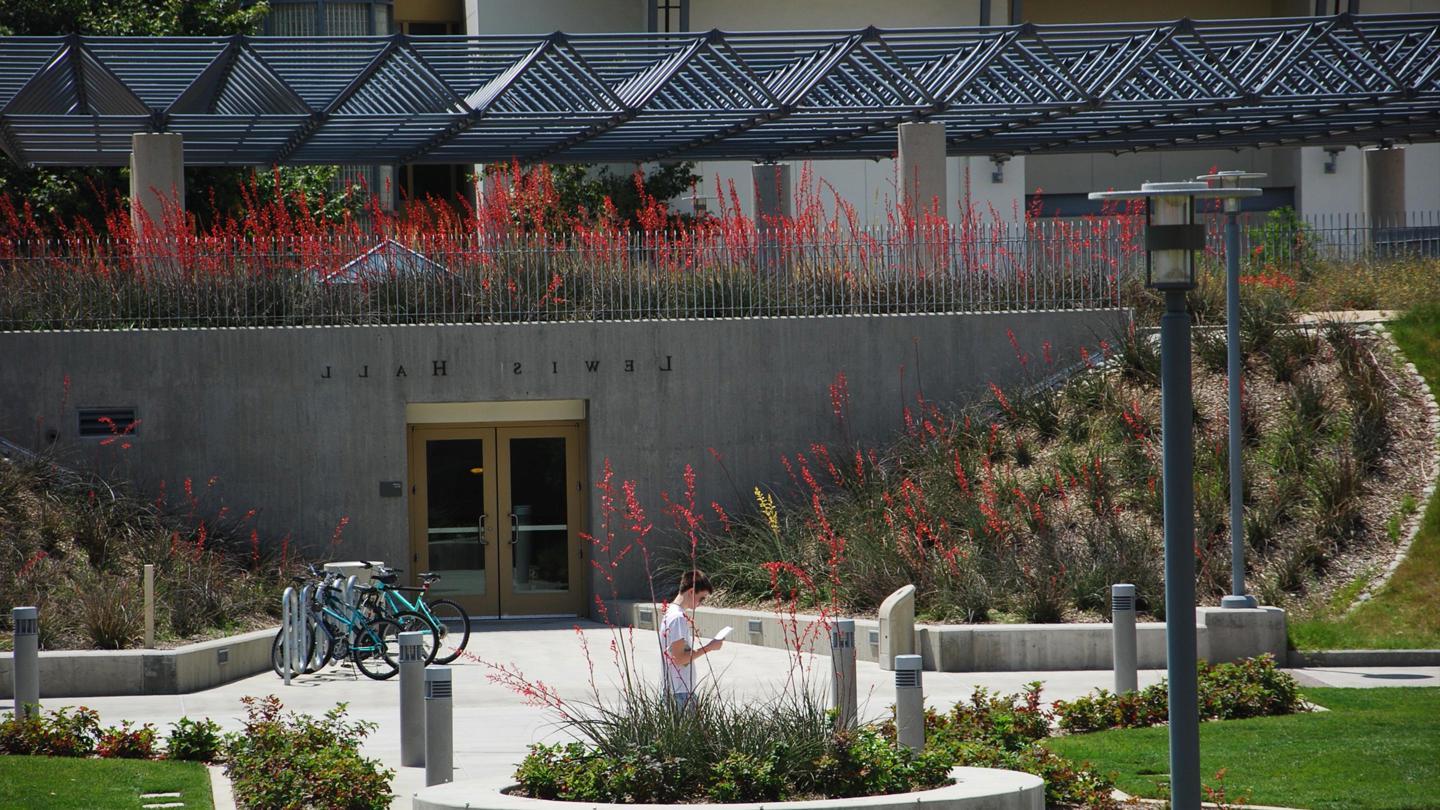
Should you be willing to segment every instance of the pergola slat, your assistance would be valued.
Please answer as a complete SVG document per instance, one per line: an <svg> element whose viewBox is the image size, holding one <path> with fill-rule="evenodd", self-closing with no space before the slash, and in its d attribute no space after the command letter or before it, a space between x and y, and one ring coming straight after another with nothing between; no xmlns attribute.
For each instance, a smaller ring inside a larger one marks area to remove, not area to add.
<svg viewBox="0 0 1440 810"><path fill-rule="evenodd" d="M894 128L905 121L942 121L950 154L998 156L1039 152L1121 152L1168 148L1243 148L1286 144L1345 145L1440 140L1440 14L1340 16L1077 25L848 30L411 37L0 37L0 150L17 163L59 165L123 165L132 132L177 132L186 136L186 162L196 165L455 163L510 161L630 162L666 159L878 158L895 153Z"/></svg>

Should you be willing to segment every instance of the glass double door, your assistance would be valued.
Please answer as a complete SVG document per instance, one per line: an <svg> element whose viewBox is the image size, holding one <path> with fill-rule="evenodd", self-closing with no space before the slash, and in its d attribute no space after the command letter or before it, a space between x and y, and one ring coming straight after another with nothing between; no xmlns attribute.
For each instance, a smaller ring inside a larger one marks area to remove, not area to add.
<svg viewBox="0 0 1440 810"><path fill-rule="evenodd" d="M583 548L579 541L582 508L578 425L494 427L441 427L412 424L409 447L411 482L411 572L433 571L442 575L430 593L458 601L474 616L577 615L582 607Z"/></svg>

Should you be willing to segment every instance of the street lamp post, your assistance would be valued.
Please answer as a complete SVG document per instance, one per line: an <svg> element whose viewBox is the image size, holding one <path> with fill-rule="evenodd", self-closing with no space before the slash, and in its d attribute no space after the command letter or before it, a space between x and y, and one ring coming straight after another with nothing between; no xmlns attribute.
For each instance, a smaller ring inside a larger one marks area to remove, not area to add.
<svg viewBox="0 0 1440 810"><path fill-rule="evenodd" d="M1243 380L1239 327L1240 318L1239 245L1238 215L1240 208L1240 197L1228 197L1224 199L1225 231L1227 323L1227 369L1229 426L1230 520L1232 583L1231 593L1222 598L1221 606L1225 608L1255 608L1258 604L1254 597L1247 594L1245 586L1245 561L1243 523L1243 469L1241 392ZM1197 181L1208 181L1224 189L1237 189L1242 182L1263 179L1266 174L1241 171L1222 171L1197 177Z"/></svg>
<svg viewBox="0 0 1440 810"><path fill-rule="evenodd" d="M1165 311L1160 324L1161 353L1162 455L1170 762L1171 806L1175 810L1199 810L1201 804L1198 689L1196 663L1193 449L1190 320L1185 294L1195 286L1195 251L1204 249L1204 227L1194 223L1194 199L1259 195L1259 189L1212 189L1202 182L1144 183L1140 190L1090 193L1090 200L1146 199L1146 284L1164 293Z"/></svg>

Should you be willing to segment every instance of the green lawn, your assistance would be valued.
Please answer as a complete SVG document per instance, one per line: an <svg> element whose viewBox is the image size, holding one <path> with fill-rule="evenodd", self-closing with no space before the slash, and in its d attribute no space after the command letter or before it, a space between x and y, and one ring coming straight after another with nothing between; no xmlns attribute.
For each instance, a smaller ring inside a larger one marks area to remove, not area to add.
<svg viewBox="0 0 1440 810"><path fill-rule="evenodd" d="M1289 626L1292 645L1299 649L1389 649L1440 648L1440 497L1433 497L1426 507L1421 528L1407 557L1384 588L1349 616L1341 616L1349 600L1315 616L1292 619ZM1430 304L1413 310L1389 325L1397 343L1434 390L1440 393L1440 304Z"/></svg>
<svg viewBox="0 0 1440 810"><path fill-rule="evenodd" d="M209 810L213 807L209 774L202 764L190 762L65 758L30 756L0 756L0 808L45 808L51 810L136 810L144 803L178 801L174 799L155 799L143 803L139 794L179 791L186 810Z"/></svg>
<svg viewBox="0 0 1440 810"><path fill-rule="evenodd" d="M1230 799L1248 795L1249 803L1321 810L1421 810L1440 806L1440 688L1395 687L1370 689L1304 688L1305 698L1331 711L1201 724L1201 764L1205 785L1215 785L1214 774L1225 768L1224 786ZM1045 744L1067 757L1092 763L1100 772L1115 772L1117 786L1133 795L1166 799L1163 787L1168 771L1168 727L1108 731L1049 739Z"/></svg>

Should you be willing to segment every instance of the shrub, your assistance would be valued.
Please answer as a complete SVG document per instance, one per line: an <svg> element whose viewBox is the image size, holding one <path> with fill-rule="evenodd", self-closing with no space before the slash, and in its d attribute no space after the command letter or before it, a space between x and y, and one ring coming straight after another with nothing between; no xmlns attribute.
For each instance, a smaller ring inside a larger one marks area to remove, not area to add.
<svg viewBox="0 0 1440 810"><path fill-rule="evenodd" d="M932 788L942 785L955 760L933 746L915 755L903 746L895 745L890 738L871 727L863 727L835 734L829 750L816 764L814 775L816 784L824 787L826 794L832 797L852 797L895 793Z"/></svg>
<svg viewBox="0 0 1440 810"><path fill-rule="evenodd" d="M1234 663L1214 665L1200 662L1197 672L1200 719L1234 719L1295 713L1302 709L1298 684L1293 677L1277 668L1273 656L1266 654ZM1113 728L1141 727L1160 724L1168 720L1168 687L1163 682L1142 690L1117 695L1101 689L1072 701L1054 701L1053 710L1060 728L1071 733L1084 733Z"/></svg>
<svg viewBox="0 0 1440 810"><path fill-rule="evenodd" d="M73 598L80 622L90 646L100 649L123 649L129 646L140 636L143 629L143 606L134 577L87 571L77 581L73 593Z"/></svg>
<svg viewBox="0 0 1440 810"><path fill-rule="evenodd" d="M1348 452L1340 451L1332 457L1315 460L1311 464L1307 484L1316 523L1315 534L1316 538L1333 542L1343 547L1359 529L1362 517L1361 510L1364 488L1361 473L1354 459Z"/></svg>
<svg viewBox="0 0 1440 810"><path fill-rule="evenodd" d="M149 722L135 729L130 721L122 721L121 725L108 727L100 731L95 751L97 755L103 758L152 759L155 753L156 730Z"/></svg>
<svg viewBox="0 0 1440 810"><path fill-rule="evenodd" d="M1159 342L1147 331L1138 328L1132 323L1130 328L1121 335L1118 347L1118 361L1122 376L1136 383L1154 384L1159 380L1161 361Z"/></svg>
<svg viewBox="0 0 1440 810"><path fill-rule="evenodd" d="M1025 690L1020 694L1002 695L977 686L972 693L969 702L957 702L946 718L938 718L931 724L936 732L955 734L967 740L986 740L1008 749L1015 749L1049 735L1050 712L1041 708L1041 682L1027 683Z"/></svg>
<svg viewBox="0 0 1440 810"><path fill-rule="evenodd" d="M784 793L785 783L780 776L783 751L777 750L770 756L762 759L749 754L733 752L712 766L710 795L714 800L727 803L773 801L779 800Z"/></svg>
<svg viewBox="0 0 1440 810"><path fill-rule="evenodd" d="M610 803L679 803L705 799L717 802L776 801L817 797L855 797L925 789L942 785L954 760L937 751L913 753L892 743L879 729L865 726L852 731L828 732L819 753L801 754L782 741L770 741L757 752L733 748L716 759L693 759L654 742L620 753L607 753L579 742L552 745L534 744L514 774L526 796L545 799Z"/></svg>
<svg viewBox="0 0 1440 810"><path fill-rule="evenodd" d="M1269 653L1230 664L1222 664L1211 667L1202 666L1199 673L1199 688L1202 716L1206 718L1230 719L1289 714L1300 711L1302 707L1298 682L1290 675L1277 668L1275 660Z"/></svg>
<svg viewBox="0 0 1440 810"><path fill-rule="evenodd" d="M1007 769L1038 775L1045 781L1046 807L1060 806L1081 807L1090 810L1117 810L1121 805L1113 796L1115 785L1111 779L1085 765L1080 765L1037 743L1027 745L1015 751L981 743L952 743L955 765Z"/></svg>
<svg viewBox="0 0 1440 810"><path fill-rule="evenodd" d="M1224 374L1228 368L1228 349L1225 331L1219 329L1201 329L1195 331L1193 341L1195 355L1204 367L1213 373Z"/></svg>
<svg viewBox="0 0 1440 810"><path fill-rule="evenodd" d="M36 755L78 757L88 756L93 753L100 733L98 713L85 707L79 707L72 712L65 708L47 712L35 712L20 720L9 714L0 724L0 753L16 755Z"/></svg>
<svg viewBox="0 0 1440 810"><path fill-rule="evenodd" d="M218 759L223 743L219 724L209 719L194 721L186 717L172 723L166 742L166 757L173 760L212 762Z"/></svg>
<svg viewBox="0 0 1440 810"><path fill-rule="evenodd" d="M320 718L293 712L283 716L281 702L274 696L258 698L242 697L247 712L243 732L229 736L225 747L226 771L232 783L237 802L244 808L310 807L341 808L347 810L386 810L394 797L389 787L395 771L383 768L378 760L364 758L359 751L361 740L376 728L373 723L345 719L345 704L339 704Z"/></svg>
<svg viewBox="0 0 1440 810"><path fill-rule="evenodd" d="M1269 353L1281 334L1294 319L1294 304L1290 297L1283 291L1261 287L1247 289L1241 301L1240 336L1242 351L1247 355L1265 355Z"/></svg>
<svg viewBox="0 0 1440 810"><path fill-rule="evenodd" d="M1166 722L1168 717L1168 694L1164 684L1158 684L1139 691L1116 694L1100 689L1071 701L1056 701L1053 709L1061 729L1071 733L1084 733L1113 728L1145 727Z"/></svg>
<svg viewBox="0 0 1440 810"><path fill-rule="evenodd" d="M1319 350L1319 341L1313 333L1303 328L1284 329L1274 336L1265 357L1266 361L1275 380L1282 383L1292 382L1300 372L1312 362Z"/></svg>

